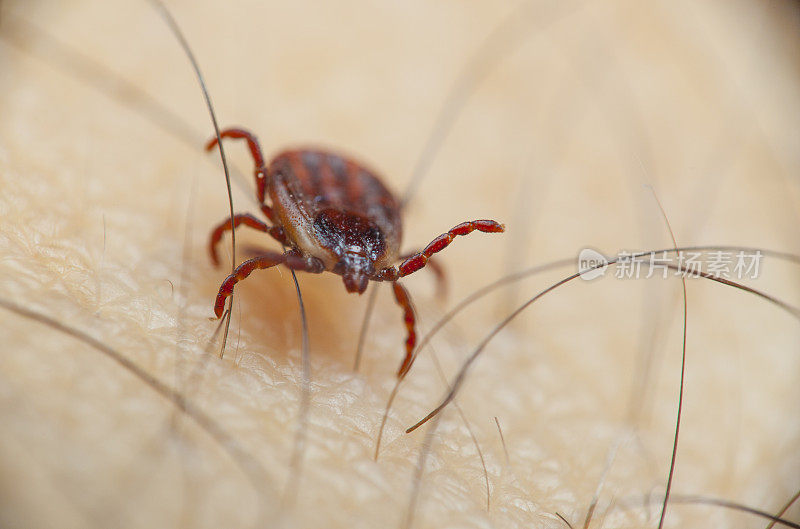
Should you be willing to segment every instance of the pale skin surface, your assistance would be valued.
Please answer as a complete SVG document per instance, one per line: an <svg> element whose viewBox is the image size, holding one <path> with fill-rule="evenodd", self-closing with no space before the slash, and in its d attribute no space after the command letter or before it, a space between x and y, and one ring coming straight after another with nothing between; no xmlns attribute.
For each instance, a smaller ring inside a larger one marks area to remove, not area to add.
<svg viewBox="0 0 800 529"><path fill-rule="evenodd" d="M403 524L425 430L402 432L437 403L444 389L429 350L423 353L396 400L378 462L372 459L378 424L402 354L401 314L385 287L379 297L360 373L352 373L353 354L366 297L346 294L339 276L299 276L309 315L312 379L308 437L294 505L283 503L301 398L300 323L292 279L286 270L259 272L238 288L228 348L222 361L204 351L217 323L210 320L214 295L230 264L213 270L204 249L207 233L228 211L219 158L201 150L212 129L188 61L153 9L144 2L121 5L10 2L3 5L137 86L188 123L189 141L179 140L142 113L134 98L82 74L38 35L5 18L0 51L0 297L90 334L181 394L207 415L252 459L249 477L222 446L170 403L131 373L81 341L0 309L0 527L272 527L394 527ZM406 214L404 251L415 249L462 220L494 217L508 226L507 234L461 238L441 256L450 276L450 297L443 306L434 300L432 277L423 271L404 281L416 299L422 334L456 301L507 272L575 255L586 246L608 252L670 247L671 241L651 194L641 183L653 184L669 216L679 245L738 244L799 253L800 164L796 120L800 112L798 13L792 3L720 2L712 4L619 2L585 6L551 25L530 23L539 32L493 70L467 105ZM600 481L604 482L592 527L655 527L668 470L677 401L683 316L679 280L617 281L611 268L604 279L557 289L491 343L462 388L458 401L485 455L492 505L487 513L484 475L473 442L455 408L444 412L424 474L413 527L564 527L556 511L580 527ZM201 62L222 124L245 126L258 134L267 156L291 145L321 144L358 155L383 174L388 187L401 192L449 88L466 59L512 8L410 2L380 4L284 2L259 6L169 3ZM730 499L775 513L800 486L799 321L761 299L695 279L689 282L686 402L673 491ZM485 300L433 341L448 379L489 329L518 304L575 269L571 265ZM765 521L715 508L673 504L665 526L764 527ZM770 259L752 285L799 306L797 268ZM252 191L250 160L243 146L226 142L227 153ZM643 396L635 390L642 353L655 355ZM239 241L278 249L273 240L240 230ZM236 190L237 211L256 211L250 194ZM494 416L502 426L509 458L504 453ZM645 495L655 496L649 512L642 508Z"/></svg>

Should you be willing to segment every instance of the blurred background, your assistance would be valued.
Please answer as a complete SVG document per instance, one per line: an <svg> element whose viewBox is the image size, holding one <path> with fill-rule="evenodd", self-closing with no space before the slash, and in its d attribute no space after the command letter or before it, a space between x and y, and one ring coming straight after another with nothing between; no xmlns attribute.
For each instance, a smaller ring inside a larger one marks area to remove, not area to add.
<svg viewBox="0 0 800 529"><path fill-rule="evenodd" d="M229 213L219 156L201 149L213 130L192 68L161 16L148 2L3 1L0 12L0 297L89 334L174 390L225 433L212 435L125 368L80 341L4 309L0 316L0 527L379 527L566 527L557 514L579 527L596 501L589 527L656 527L668 473L677 411L683 331L683 299L680 279L616 280L612 267L601 280L573 282L539 300L490 342L459 393L459 408L446 410L432 439L416 502L412 490L426 431L402 433L441 399L461 363L495 324L530 297L576 270L579 250L589 247L610 256L673 246L653 191L663 206L679 246L731 245L800 254L800 135L800 7L793 1L632 2L314 2L168 2L203 70L221 126L241 125L257 133L267 156L291 146L326 146L375 167L398 196L420 175L404 217L404 250L417 249L462 220L491 217L506 224L506 234L461 237L440 256L450 278L448 299L436 299L433 277L423 271L404 281L416 301L421 336L465 295L506 275L564 258L570 263L487 296L448 325L422 354L390 413L380 459L372 460L380 420L403 352L401 314L387 288L380 289L359 373L351 367L368 296L348 295L333 275L299 277L309 318L312 381L306 441L300 465L293 458L302 390L301 333L294 287L287 271L260 272L239 287L225 358L215 358L211 304L229 264L214 270L206 254L207 233ZM728 286L694 278L687 281L686 382L673 492L664 526L765 527L767 520L720 507L687 503L687 495L729 500L775 514L800 490L800 335L797 312ZM793 307L800 305L797 264L766 255L757 278L744 283ZM243 146L229 142L236 210L256 212L249 155ZM275 247L270 239L239 230L238 242ZM782 516L798 521L797 504Z"/></svg>

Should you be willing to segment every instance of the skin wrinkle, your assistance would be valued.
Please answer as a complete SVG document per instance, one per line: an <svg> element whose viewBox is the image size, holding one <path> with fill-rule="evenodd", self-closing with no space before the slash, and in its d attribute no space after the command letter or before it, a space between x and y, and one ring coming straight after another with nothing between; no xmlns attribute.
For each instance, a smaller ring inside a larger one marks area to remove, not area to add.
<svg viewBox="0 0 800 529"><path fill-rule="evenodd" d="M195 130L200 143L189 146L141 114L49 63L47 55L14 46L0 37L0 286L2 297L82 330L164 381L185 380L186 396L266 468L265 489L279 491L287 482L302 385L301 343L294 288L287 270L261 271L237 287L238 351L221 361L204 351L217 323L211 320L213 298L228 268L213 269L205 251L209 231L227 212L221 173L202 148L211 131L189 64L146 2L115 5L89 1L67 4L3 2L2 10L13 10L144 90ZM766 139L791 135L798 112L797 34L788 5L714 2L703 8L713 19L683 27L715 43L715 54L754 41L746 32L748 15L757 9L765 35L740 63L732 52L723 69L737 78L737 90L725 92L705 66L711 54L672 53L685 3L667 3L652 11L631 1L612 6L592 3L523 45L487 75L453 128L404 218L403 252L420 247L465 218L496 218L513 231L511 200L529 146L550 144L548 133L564 140L557 156L543 156L535 170L550 182L532 218L536 258L515 264L519 270L595 247L610 254L641 238L637 213L652 203L645 193L630 189L637 154L595 105L551 96L566 82L583 84L570 92L591 98L592 89L613 90L603 72L623 73L648 136L654 172L681 244L737 244L795 252L791 186L799 159ZM417 3L365 7L363 3L189 3L169 2L197 54L222 125L243 125L258 134L267 157L295 145L318 144L364 159L398 196L410 176L420 143L466 57L515 6ZM556 514L581 522L603 471L607 449L624 429L635 360L644 282L616 280L610 270L605 279L574 284L546 300L490 345L459 394L459 403L484 453L491 490L491 511L486 511L486 484L472 441L455 411L443 414L423 470L412 527L565 527ZM223 450L183 419L180 428L168 429L172 410L127 373L73 340L2 312L0 332L0 527L256 527L278 509L278 494L259 496ZM424 433L401 433L440 398L441 382L431 359L421 354L390 414L380 459L371 461L377 427L402 354L403 333L391 295L379 296L358 375L351 368L366 297L346 294L339 277L300 276L309 322L312 384L302 483L284 527L396 527L405 517ZM790 407L800 398L797 324L768 304L717 285L693 282L684 418L673 492L734 500L776 513L798 489L800 426ZM639 438L621 447L600 494L593 528L607 509L606 528L655 526L659 509L608 509L615 499L662 495L674 425L681 330L677 315L661 318L658 370ZM404 283L417 303L421 337L454 303L503 274L508 252L494 237L467 239L440 254L452 291L444 307L435 303L431 277L417 273ZM500 317L495 296L466 311L433 339L444 374L451 380L462 360ZM736 159L719 160L727 135L718 128L740 93L761 96L753 112L765 134L729 133ZM727 511L671 504L664 526L751 527L753 520ZM761 278L748 284L799 306L796 268L765 259ZM187 196L196 177L188 284L179 288ZM700 233L693 230L699 191L712 189L714 206ZM565 274L563 270L513 286L524 300ZM518 118L543 99L563 106L536 123ZM232 147L228 154L252 187L246 150ZM268 237L242 230L240 244L279 249ZM613 69L592 53L592 38L614 52ZM236 192L236 211L258 213L249 197ZM717 449L741 434L733 461ZM742 380L740 405L720 393ZM731 406L740 406L742 430L730 430ZM713 188L717 168L724 172L725 188ZM563 63L594 65L584 75ZM500 419L509 463L499 436L495 416ZM800 514L795 506L783 516L796 521ZM190 376L203 361L201 379ZM718 106L712 94L728 93ZM663 246L662 234L647 247Z"/></svg>

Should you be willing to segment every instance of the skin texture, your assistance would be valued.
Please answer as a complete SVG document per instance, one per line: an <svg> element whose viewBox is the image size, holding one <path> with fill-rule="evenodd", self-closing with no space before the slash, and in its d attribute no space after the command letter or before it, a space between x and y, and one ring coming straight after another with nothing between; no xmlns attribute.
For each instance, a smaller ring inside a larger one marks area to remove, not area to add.
<svg viewBox="0 0 800 529"><path fill-rule="evenodd" d="M257 273L237 290L228 348L222 361L205 348L215 329L212 301L230 266L228 239L222 245L220 270L211 267L206 250L208 233L228 211L219 160L202 149L212 130L196 81L173 36L148 4L3 2L0 28L0 296L96 337L177 392L215 421L250 459L238 459L150 387L87 344L2 309L0 316L0 527L394 527L404 523L425 430L402 432L436 405L445 390L436 362L449 378L492 326L524 300L575 270L572 265L500 292L453 322L420 357L397 397L377 463L372 458L378 425L402 355L404 334L390 289L380 291L360 373L351 369L365 297L346 294L336 275L300 276L310 332L312 390L302 466L292 465L302 386L300 319L290 274L281 268ZM422 334L456 301L500 275L595 248L610 254L672 245L647 183L655 187L680 244L739 244L799 253L800 198L796 116L800 114L797 4L729 2L588 3L551 25L527 13L532 36L490 71L458 120L405 215L402 252L412 251L466 218L497 218L508 227L504 236L470 236L442 253L451 295L444 306L434 299L434 278L422 272L403 281L415 300ZM472 370L457 399L486 462L492 496L488 513L483 469L468 429L452 406L441 418L421 482L413 527L564 527L556 511L579 527L602 481L592 526L655 527L659 505L642 508L644 497L663 493L674 432L683 321L679 280L616 280L611 269L603 280L574 283L547 296L494 340ZM470 55L513 7L412 2L373 4L300 2L264 3L170 3L204 70L221 122L246 126L258 135L267 157L292 146L312 144L356 154L401 193L448 89ZM688 289L687 381L674 491L726 498L775 513L800 486L799 322L762 299L694 279ZM767 523L716 508L674 504L665 526L763 527ZM770 260L752 285L800 306L797 268ZM17 19L21 15L131 85L98 82L97 68L83 67ZM237 210L253 212L251 162L245 146L229 144L226 149L246 185L234 193ZM268 235L239 230L238 243L280 249ZM152 112L131 86L163 105ZM506 453L493 417L502 425Z"/></svg>

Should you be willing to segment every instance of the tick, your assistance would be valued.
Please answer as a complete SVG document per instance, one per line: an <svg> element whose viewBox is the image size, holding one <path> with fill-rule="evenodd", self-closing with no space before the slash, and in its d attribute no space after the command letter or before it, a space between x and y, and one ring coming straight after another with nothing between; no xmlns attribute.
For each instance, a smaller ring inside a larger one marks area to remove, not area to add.
<svg viewBox="0 0 800 529"><path fill-rule="evenodd" d="M216 248L224 233L242 224L270 235L287 249L283 252L264 250L258 256L243 262L221 283L213 309L217 318L222 317L226 300L232 293L236 284L256 270L269 268L281 264L294 270L318 274L327 271L340 275L348 292L362 294L370 281L391 281L396 300L403 310L407 334L405 356L397 375L401 377L410 369L416 338L414 310L408 291L397 281L425 267L432 255L441 251L457 236L477 231L492 233L504 232L504 226L492 220L476 220L461 223L437 237L421 251L401 257L402 220L400 203L375 173L360 163L332 152L312 149L287 150L277 154L267 166L256 136L244 129L230 128L221 132L220 137L244 139L247 143L255 165L256 196L267 223L250 214L237 214L219 224L211 233L209 247L212 262L218 266L219 260ZM216 136L207 143L206 150L212 150L217 144Z"/></svg>

